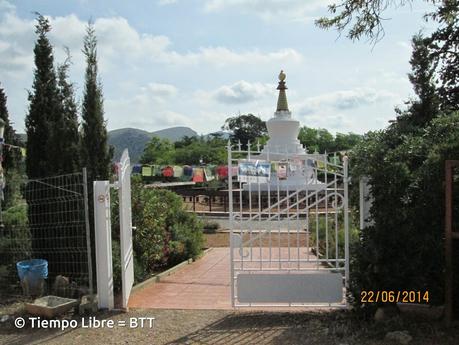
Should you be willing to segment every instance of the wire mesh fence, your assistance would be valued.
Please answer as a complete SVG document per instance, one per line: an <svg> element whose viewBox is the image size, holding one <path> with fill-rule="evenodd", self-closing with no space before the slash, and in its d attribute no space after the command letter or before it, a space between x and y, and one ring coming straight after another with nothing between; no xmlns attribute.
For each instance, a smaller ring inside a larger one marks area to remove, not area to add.
<svg viewBox="0 0 459 345"><path fill-rule="evenodd" d="M92 293L92 269L88 211L88 193L86 171L82 172L24 181L21 187L22 200L2 212L0 232L0 304L6 304L19 300L44 295L54 295L70 298L78 298ZM38 261L23 263L25 269L25 275L19 279L17 263L32 259L40 259L47 264L39 269L28 267Z"/></svg>

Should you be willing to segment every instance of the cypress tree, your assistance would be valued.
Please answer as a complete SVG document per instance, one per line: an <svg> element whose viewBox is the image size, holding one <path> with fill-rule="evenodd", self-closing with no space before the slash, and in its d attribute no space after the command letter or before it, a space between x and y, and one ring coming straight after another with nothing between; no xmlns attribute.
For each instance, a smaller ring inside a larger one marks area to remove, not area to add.
<svg viewBox="0 0 459 345"><path fill-rule="evenodd" d="M4 138L4 142L8 144L12 144L14 145L18 144L18 139L16 134L13 128L10 123L9 118L9 114L7 108L7 97L3 89L0 84L0 117L5 123ZM7 149L3 151L3 156L2 165L5 170L8 170L17 166L16 161L17 155L15 155L15 151L12 151Z"/></svg>
<svg viewBox="0 0 459 345"><path fill-rule="evenodd" d="M54 66L53 49L46 34L51 30L49 21L38 13L36 31L38 38L34 50L36 68L34 74L33 90L29 94L30 105L28 114L26 118L27 144L26 170L29 178L39 178L76 172L80 169L79 163L79 144L77 110L74 94L73 84L68 81L68 69L70 65L70 59L67 49L68 59L58 68L57 75Z"/></svg>
<svg viewBox="0 0 459 345"><path fill-rule="evenodd" d="M51 138L52 144L49 145L59 148L56 159L56 168L61 173L70 173L80 171L81 167L79 163L79 141L78 124L77 105L75 100L73 83L68 80L68 71L71 62L68 48L66 48L67 57L63 64L59 65L57 70L58 84L58 91L61 104L61 114L53 124L53 129Z"/></svg>
<svg viewBox="0 0 459 345"><path fill-rule="evenodd" d="M91 246L95 248L93 200L92 182L96 180L108 180L110 173L110 162L113 154L113 150L109 148L107 140L108 138L106 126L104 119L102 86L98 78L97 53L97 41L93 24L89 22L84 40L83 52L86 58L85 84L82 107L81 160L82 166L87 168L88 181L89 185L89 214L91 241ZM93 264L95 262L95 251L92 251Z"/></svg>
<svg viewBox="0 0 459 345"><path fill-rule="evenodd" d="M4 200L2 203L2 208L6 208L14 205L15 201L21 198L20 192L21 174L20 168L21 154L17 149L10 149L7 145L3 150L3 159L1 164L3 168L5 188L4 189ZM7 109L7 98L3 88L0 87L0 118L5 122L4 139L5 143L17 146L20 145L19 139L10 123L8 110Z"/></svg>
<svg viewBox="0 0 459 345"><path fill-rule="evenodd" d="M95 180L108 180L110 171L111 151L108 146L106 124L104 120L103 101L102 87L98 78L97 55L97 41L93 24L89 23L87 27L86 35L84 39L84 47L83 52L86 58L87 66L85 76L85 85L82 108L82 128L81 149L82 163L88 170L88 180L91 182Z"/></svg>
<svg viewBox="0 0 459 345"><path fill-rule="evenodd" d="M53 48L47 36L51 28L48 20L37 13L36 33L38 37L34 48L35 62L34 80L32 90L29 94L30 105L26 120L27 144L26 169L29 180L26 189L30 233L32 237L32 248L34 256L48 260L48 266L50 281L58 274L71 276L85 271L83 253L72 252L80 238L84 238L84 226L74 225L69 229L69 222L75 222L75 213L69 211L69 207L80 207L65 201L71 188L76 188L71 177L67 175L45 181L37 181L37 179L72 173L79 170L78 163L79 152L78 139L77 107L74 98L72 85L67 79L69 60L59 67L57 76L54 66ZM84 224L84 213L83 217L78 224Z"/></svg>
<svg viewBox="0 0 459 345"><path fill-rule="evenodd" d="M35 64L34 79L31 92L29 92L29 111L26 117L25 124L27 136L27 141L26 172L29 179L49 176L54 174L53 163L49 158L56 159L56 151L60 149L55 147L48 147L52 128L51 124L55 121L61 109L54 66L53 49L48 39L47 35L51 28L48 20L38 13L36 29L36 33L38 37L34 49L34 56Z"/></svg>

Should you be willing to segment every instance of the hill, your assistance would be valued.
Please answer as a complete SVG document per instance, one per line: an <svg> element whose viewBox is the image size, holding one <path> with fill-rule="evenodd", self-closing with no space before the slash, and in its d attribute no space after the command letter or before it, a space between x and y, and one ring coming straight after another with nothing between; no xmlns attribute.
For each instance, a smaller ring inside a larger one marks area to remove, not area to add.
<svg viewBox="0 0 459 345"><path fill-rule="evenodd" d="M114 160L118 160L125 148L128 148L132 162L138 162L143 152L145 146L153 136L157 136L163 139L167 139L174 142L186 136L192 137L199 135L195 131L188 127L173 127L153 132L148 132L143 130L131 128L125 128L114 130L108 132L108 143L114 146L115 150L114 155Z"/></svg>

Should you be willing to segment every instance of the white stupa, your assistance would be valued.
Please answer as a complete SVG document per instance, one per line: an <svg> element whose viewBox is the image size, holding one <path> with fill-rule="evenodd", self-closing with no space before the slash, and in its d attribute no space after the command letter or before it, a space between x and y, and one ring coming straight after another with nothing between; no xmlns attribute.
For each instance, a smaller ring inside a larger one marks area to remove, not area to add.
<svg viewBox="0 0 459 345"><path fill-rule="evenodd" d="M292 114L288 108L286 93L287 88L285 84L286 75L282 70L279 75L279 84L276 90L279 90L279 94L277 104L277 109L273 117L266 122L266 124L269 136L269 140L263 149L261 156L268 155L269 152L270 159L281 159L288 155L305 155L306 153L305 149L301 144L298 138L300 127L300 122L292 118Z"/></svg>
<svg viewBox="0 0 459 345"><path fill-rule="evenodd" d="M293 118L288 106L286 92L287 88L285 83L286 75L282 70L279 75L279 83L277 89L279 92L276 110L273 117L269 119L266 123L269 139L259 155L253 155L252 159L269 161L274 164L281 164L284 160L287 165L287 174L286 178L279 179L276 172L271 173L270 186L273 189L288 190L292 191L299 188L304 189L318 189L323 188L323 183L317 180L313 160L326 160L325 155L313 154L308 154L306 149L297 138L300 130L300 122ZM247 184L244 187L245 191L249 188L253 190L260 188L265 191L268 187L267 183L260 184L260 187L252 183L252 187Z"/></svg>

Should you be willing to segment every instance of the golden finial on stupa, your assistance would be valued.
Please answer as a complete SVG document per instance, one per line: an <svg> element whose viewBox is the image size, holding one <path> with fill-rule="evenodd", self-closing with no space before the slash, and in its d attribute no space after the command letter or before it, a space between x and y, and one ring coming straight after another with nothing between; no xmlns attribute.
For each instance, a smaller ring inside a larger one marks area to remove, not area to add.
<svg viewBox="0 0 459 345"><path fill-rule="evenodd" d="M286 77L286 75L282 69L279 75L279 83L277 89L279 92L277 107L277 111L289 111L287 99L285 91L287 88L284 81Z"/></svg>
<svg viewBox="0 0 459 345"><path fill-rule="evenodd" d="M281 71L278 78L279 78L280 81L284 81L286 77L286 75L282 69Z"/></svg>

